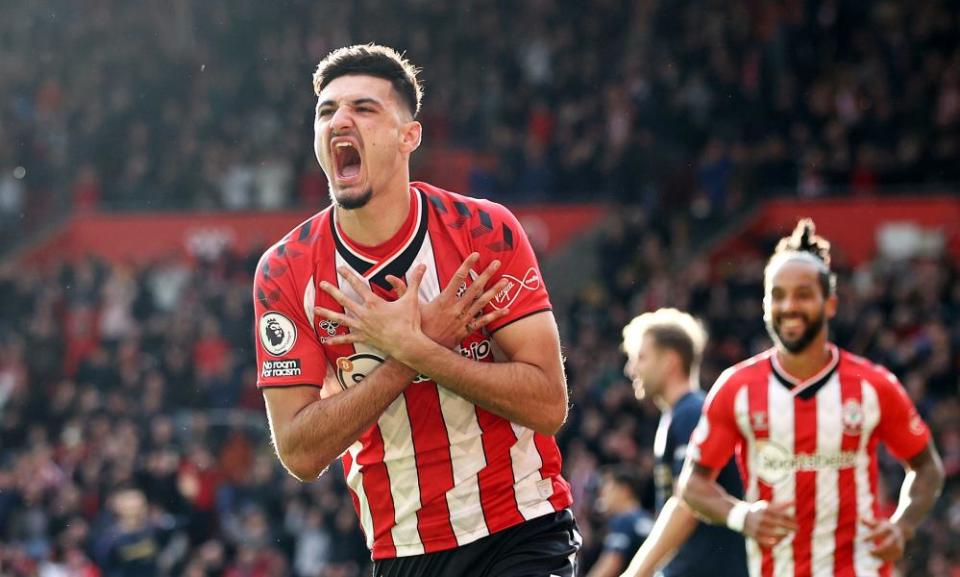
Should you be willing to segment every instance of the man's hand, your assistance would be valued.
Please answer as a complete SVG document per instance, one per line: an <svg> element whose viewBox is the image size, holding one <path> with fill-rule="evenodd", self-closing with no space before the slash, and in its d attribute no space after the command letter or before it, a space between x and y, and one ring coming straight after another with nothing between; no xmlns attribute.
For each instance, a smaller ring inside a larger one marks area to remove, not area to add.
<svg viewBox="0 0 960 577"><path fill-rule="evenodd" d="M447 285L437 298L421 305L421 328L425 335L446 348L452 349L471 333L485 326L508 313L509 309L505 308L480 316L482 310L506 285L508 280L502 279L488 290L484 291L485 286L500 265L500 260L493 260L482 273L475 278L468 288L466 285L472 268L479 259L479 253L472 253L461 265ZM402 298L406 292L407 286L398 278L391 275L386 278L397 292L398 297ZM457 296L463 287L464 292Z"/></svg>
<svg viewBox="0 0 960 577"><path fill-rule="evenodd" d="M871 555L886 562L899 560L903 556L906 542L912 536L906 534L905 528L887 519L876 520L864 519L864 523L871 531L864 537L864 541L872 542L873 546L870 551Z"/></svg>
<svg viewBox="0 0 960 577"><path fill-rule="evenodd" d="M765 501L758 501L752 504L745 521L743 533L747 536L753 538L763 547L772 547L799 528L792 510L794 503L769 503Z"/></svg>
<svg viewBox="0 0 960 577"><path fill-rule="evenodd" d="M391 357L395 357L397 348L407 341L416 339L418 335L422 335L420 305L417 294L426 269L422 264L415 267L410 276L409 290L401 297L394 301L388 301L374 294L366 283L345 267L341 267L337 270L359 297L360 301L355 301L348 297L338 288L325 281L320 283L320 288L326 292L344 308L345 313L340 313L320 307L315 307L316 314L322 318L342 324L350 329L350 334L330 338L327 342L331 344L339 344L363 342Z"/></svg>
<svg viewBox="0 0 960 577"><path fill-rule="evenodd" d="M412 271L410 287L392 274L385 278L397 292L398 300L390 302L375 295L363 281L347 269L339 269L340 273L361 298L362 302L355 302L329 283L321 283L321 288L343 306L347 314L341 314L318 306L314 311L322 318L340 323L350 328L351 333L328 339L329 344L341 344L363 342L395 358L398 347L412 339L420 332L446 348L452 349L471 333L508 314L507 307L481 316L482 310L508 282L503 279L484 292L484 287L501 264L495 259L458 297L461 287L465 286L472 267L479 258L479 253L472 253L460 266L449 283L436 299L426 304L419 303L416 295L425 270L423 264Z"/></svg>

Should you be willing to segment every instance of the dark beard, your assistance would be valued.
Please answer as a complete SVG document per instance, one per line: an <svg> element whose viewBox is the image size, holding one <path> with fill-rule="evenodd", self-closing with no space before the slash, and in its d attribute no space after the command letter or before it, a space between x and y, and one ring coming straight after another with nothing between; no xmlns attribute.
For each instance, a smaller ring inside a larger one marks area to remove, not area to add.
<svg viewBox="0 0 960 577"><path fill-rule="evenodd" d="M339 208L347 210L353 210L363 208L371 199L373 192L372 187L367 189L359 196L342 200L337 198L331 189L330 194L333 204Z"/></svg>
<svg viewBox="0 0 960 577"><path fill-rule="evenodd" d="M792 341L785 339L779 332L774 320L766 322L766 328L772 340L780 344L788 351L793 354L799 353L805 350L816 338L825 324L825 315L822 309L819 315L807 323L807 326L799 338Z"/></svg>

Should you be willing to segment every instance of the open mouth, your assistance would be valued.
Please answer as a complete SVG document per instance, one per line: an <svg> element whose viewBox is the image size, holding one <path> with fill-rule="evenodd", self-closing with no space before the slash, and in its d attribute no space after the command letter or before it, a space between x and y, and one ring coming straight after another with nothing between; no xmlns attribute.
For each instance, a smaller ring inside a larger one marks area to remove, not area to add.
<svg viewBox="0 0 960 577"><path fill-rule="evenodd" d="M804 329L807 323L803 317L788 317L786 318L782 318L779 323L779 328L783 331L800 331Z"/></svg>
<svg viewBox="0 0 960 577"><path fill-rule="evenodd" d="M362 165L362 160L358 149L352 142L344 141L339 141L334 144L334 157L336 169L336 174L338 179L347 181L355 179L359 175Z"/></svg>

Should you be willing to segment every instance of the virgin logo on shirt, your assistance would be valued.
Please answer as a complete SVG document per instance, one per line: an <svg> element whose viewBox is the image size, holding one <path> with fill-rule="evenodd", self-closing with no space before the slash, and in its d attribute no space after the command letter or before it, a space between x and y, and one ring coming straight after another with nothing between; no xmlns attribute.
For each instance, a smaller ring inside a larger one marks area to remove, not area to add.
<svg viewBox="0 0 960 577"><path fill-rule="evenodd" d="M506 286L490 303L493 308L498 310L512 306L516 301L524 290L535 291L539 289L541 285L540 276L535 268L531 267L526 272L522 279L509 274L504 274L502 278L507 279L508 283Z"/></svg>

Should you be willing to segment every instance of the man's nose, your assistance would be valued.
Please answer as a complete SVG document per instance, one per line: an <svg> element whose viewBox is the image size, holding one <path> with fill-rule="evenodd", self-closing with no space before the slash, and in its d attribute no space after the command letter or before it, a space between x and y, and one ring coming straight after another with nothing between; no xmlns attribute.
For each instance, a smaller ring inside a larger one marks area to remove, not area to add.
<svg viewBox="0 0 960 577"><path fill-rule="evenodd" d="M352 116L347 107L338 107L334 112L331 121L331 127L335 135L336 134L349 130L353 124Z"/></svg>
<svg viewBox="0 0 960 577"><path fill-rule="evenodd" d="M781 305L783 312L790 313L799 310L799 299L793 296L788 296L784 298Z"/></svg>

